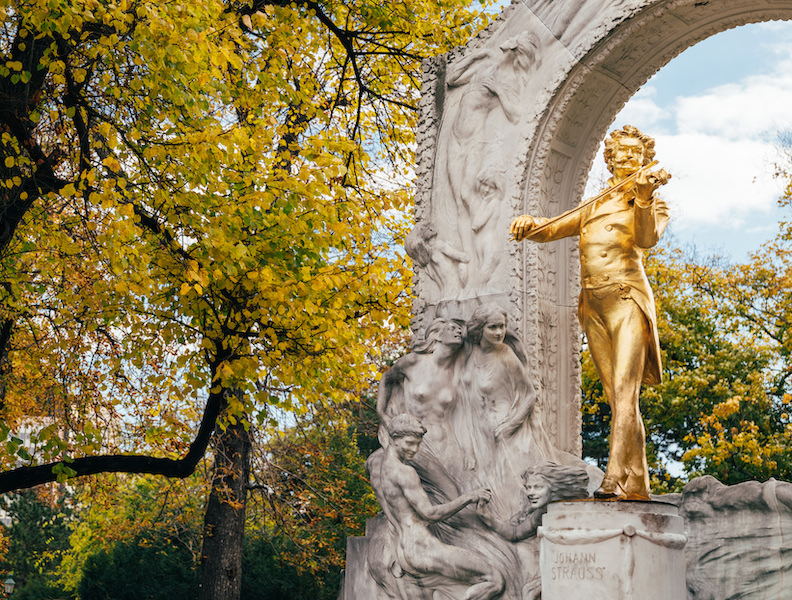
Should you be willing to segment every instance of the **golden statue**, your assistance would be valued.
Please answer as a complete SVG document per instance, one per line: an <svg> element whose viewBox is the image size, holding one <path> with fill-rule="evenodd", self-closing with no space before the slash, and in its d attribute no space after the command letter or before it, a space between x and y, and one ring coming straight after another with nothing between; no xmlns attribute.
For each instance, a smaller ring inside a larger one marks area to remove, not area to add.
<svg viewBox="0 0 792 600"><path fill-rule="evenodd" d="M661 364L653 295L643 268L643 251L657 243L668 223L668 206L654 195L656 189L671 177L664 169L653 173L654 140L630 125L611 133L605 144L604 159L612 175L606 191L553 219L519 216L511 223L510 232L515 240L549 241L580 235L581 289L578 316L587 337L589 348L612 412L609 456L605 478L594 496L605 499L649 500L649 480L645 447L645 431L639 408L640 383L656 384L661 382Z"/></svg>

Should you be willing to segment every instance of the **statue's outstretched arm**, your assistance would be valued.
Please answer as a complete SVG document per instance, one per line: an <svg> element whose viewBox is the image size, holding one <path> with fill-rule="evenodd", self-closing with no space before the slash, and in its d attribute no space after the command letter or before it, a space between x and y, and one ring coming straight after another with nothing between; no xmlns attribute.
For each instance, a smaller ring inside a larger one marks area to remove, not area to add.
<svg viewBox="0 0 792 600"><path fill-rule="evenodd" d="M481 501L488 502L491 497L490 491L483 488L466 493L446 503L433 505L422 487L417 473L413 470L414 477L410 477L408 481L403 481L401 487L405 497L418 515L423 519L429 522L435 522L442 521L454 515L469 504Z"/></svg>
<svg viewBox="0 0 792 600"><path fill-rule="evenodd" d="M537 242L547 242L577 235L580 233L582 210L572 209L552 219L523 215L514 219L510 226L510 233L515 241L526 239Z"/></svg>

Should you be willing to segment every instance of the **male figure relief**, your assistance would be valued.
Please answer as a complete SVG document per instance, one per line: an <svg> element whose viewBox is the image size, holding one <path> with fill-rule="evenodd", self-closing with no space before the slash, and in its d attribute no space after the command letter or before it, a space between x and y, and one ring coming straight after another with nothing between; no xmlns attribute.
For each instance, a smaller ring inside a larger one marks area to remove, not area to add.
<svg viewBox="0 0 792 600"><path fill-rule="evenodd" d="M504 588L504 580L501 574L485 562L482 557L464 548L445 544L433 535L428 528L429 523L445 520L460 511L469 504L489 501L491 493L485 489L474 490L444 504L432 504L414 468L408 464L416 454L426 431L418 419L410 414L400 414L391 419L388 428L390 440L379 465L370 465L379 471L377 478L372 473L372 483L382 506L396 534L396 554L399 567L405 572L418 577L437 575L468 585L463 600L490 600L500 595Z"/></svg>
<svg viewBox="0 0 792 600"><path fill-rule="evenodd" d="M660 354L653 295L642 264L643 251L657 243L668 223L668 207L653 194L670 176L664 171L649 173L641 168L649 164L655 155L654 140L630 125L611 133L606 142L604 157L612 176L609 191L590 204L584 204L553 219L534 218L528 215L519 216L511 223L510 232L517 241L524 239L545 242L575 235L580 235L581 287L578 316L586 334L591 354L612 412L609 458L605 477L594 497L649 500L649 480L645 448L645 431L639 408L640 383L656 384L661 382Z"/></svg>

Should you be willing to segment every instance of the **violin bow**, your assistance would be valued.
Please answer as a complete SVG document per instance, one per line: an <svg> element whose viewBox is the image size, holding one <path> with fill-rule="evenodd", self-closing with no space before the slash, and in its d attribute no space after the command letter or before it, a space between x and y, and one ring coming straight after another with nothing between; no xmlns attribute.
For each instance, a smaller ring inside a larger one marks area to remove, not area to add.
<svg viewBox="0 0 792 600"><path fill-rule="evenodd" d="M620 189L629 183L632 183L641 173L658 164L658 161L654 160L648 164L645 165L618 183L604 190L593 197L582 202L576 207L567 212L552 218L533 229L529 233L534 233L540 231L558 221L562 217L580 210L591 204L592 204L611 193Z"/></svg>

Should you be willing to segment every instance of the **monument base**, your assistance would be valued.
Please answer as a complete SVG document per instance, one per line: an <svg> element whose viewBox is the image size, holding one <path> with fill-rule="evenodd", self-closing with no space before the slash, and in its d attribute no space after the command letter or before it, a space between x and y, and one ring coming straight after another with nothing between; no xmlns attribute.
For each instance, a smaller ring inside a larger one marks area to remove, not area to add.
<svg viewBox="0 0 792 600"><path fill-rule="evenodd" d="M388 596L372 577L369 570L368 558L373 538L387 526L387 521L384 514L380 513L376 516L366 520L366 537L351 537L347 538L346 566L343 573L343 578L338 600L388 600Z"/></svg>
<svg viewBox="0 0 792 600"><path fill-rule="evenodd" d="M640 502L577 501L551 503L538 531L540 539L540 566L543 600L567 600L572 597L590 600L684 600L686 596L686 568L684 548L687 539L684 530L684 522L674 505L658 502Z"/></svg>

